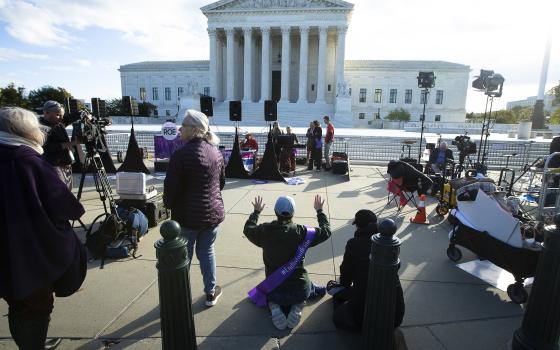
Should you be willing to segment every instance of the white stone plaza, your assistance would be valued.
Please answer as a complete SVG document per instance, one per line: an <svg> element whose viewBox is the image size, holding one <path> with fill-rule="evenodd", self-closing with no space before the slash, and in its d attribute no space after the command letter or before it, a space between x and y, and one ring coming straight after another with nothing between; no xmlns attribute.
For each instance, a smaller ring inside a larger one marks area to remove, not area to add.
<svg viewBox="0 0 560 350"><path fill-rule="evenodd" d="M163 118L179 115L188 107L195 107L191 102L199 93L215 97L214 112L216 123L223 125L228 123L229 101L242 100L244 125L262 125L264 100L278 100L278 118L284 125L307 126L311 120L329 115L338 127L363 127L383 118L394 109L403 108L409 111L412 120L419 120L422 113L424 97L416 81L419 71L434 71L436 78L435 87L429 91L426 101L426 121L461 122L465 120L465 105L470 69L468 65L439 61L345 60L345 41L354 5L338 0L223 0L204 6L201 10L208 19L209 61L144 62L127 64L120 67L122 94L157 105L157 115Z"/></svg>
<svg viewBox="0 0 560 350"><path fill-rule="evenodd" d="M269 311L255 306L247 297L247 292L265 277L261 249L250 243L243 233L243 226L252 210L251 202L257 194L263 197L266 204L259 223L274 220L273 203L279 195L290 195L295 199L297 207L295 222L307 225L317 225L312 203L317 193L325 200L324 210L330 221L332 235L330 239L309 250L304 261L312 281L322 284L338 277L346 243L353 236L355 227L351 224L357 209L370 208L381 218L393 217L398 226L397 237L402 240L399 275L403 286L406 309L401 329L409 350L488 350L505 349L515 330L522 325L523 307L510 301L506 292L490 285L458 268L445 254L449 243L448 234L452 227L446 220L438 220L434 211L438 199L428 197L427 210L432 226L412 224L408 221L417 211L409 205L397 217L395 204L387 205L386 182L378 171L385 172L387 167L353 166L351 181L330 172L297 172L306 183L294 186L278 182L256 184L250 180L228 179L222 193L226 212L226 219L220 226L215 245L218 283L223 287L223 295L216 306L209 308L204 305L205 299L198 260L194 260L190 272L194 319L199 350L279 350L339 350L360 348L360 336L335 329L332 320L333 303L328 295L305 306L300 324L292 330L279 331L272 324ZM59 350L91 350L112 349L145 350L161 349L160 308L154 242L161 238L158 227L153 227L141 241L137 259L108 259L103 269L99 269L100 259L89 262L87 277L80 291L67 298L56 298L48 337L63 337ZM86 226L104 210L89 176L82 201L88 213L82 218ZM0 318L0 350L12 350L17 348L10 338L7 316ZM161 192L163 188L163 173L149 176L148 184ZM477 261L477 256L462 247L463 259L459 262ZM0 315L7 315L7 303L0 303ZM83 238L85 233L78 229L78 234ZM80 177L75 175L75 184ZM110 180L114 189L115 181Z"/></svg>

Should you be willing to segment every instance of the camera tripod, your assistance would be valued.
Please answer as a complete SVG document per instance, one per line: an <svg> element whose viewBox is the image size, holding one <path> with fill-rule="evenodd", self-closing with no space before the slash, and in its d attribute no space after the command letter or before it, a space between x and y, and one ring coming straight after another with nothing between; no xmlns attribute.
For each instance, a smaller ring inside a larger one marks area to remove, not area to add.
<svg viewBox="0 0 560 350"><path fill-rule="evenodd" d="M470 157L470 154L460 154L459 157L459 163L457 167L455 169L453 176L453 178L460 178L462 172L467 170L470 169L474 169L474 165Z"/></svg>
<svg viewBox="0 0 560 350"><path fill-rule="evenodd" d="M93 168L93 177L96 191L99 195L99 197L103 204L104 212L96 217L92 222L92 226L102 217L110 214L114 214L118 216L116 208L116 203L114 199L112 191L100 156L93 146L86 145L87 153L83 165L77 197L78 201L80 201L82 195L85 178L89 170ZM84 224L81 220L78 220L84 230L87 230Z"/></svg>

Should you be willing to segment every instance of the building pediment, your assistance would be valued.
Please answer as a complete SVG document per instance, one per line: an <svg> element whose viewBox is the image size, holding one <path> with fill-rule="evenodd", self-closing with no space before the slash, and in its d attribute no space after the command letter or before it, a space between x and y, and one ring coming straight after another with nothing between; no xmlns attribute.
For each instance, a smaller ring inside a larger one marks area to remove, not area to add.
<svg viewBox="0 0 560 350"><path fill-rule="evenodd" d="M213 3L201 8L203 13L220 12L250 11L253 10L257 11L270 10L303 10L308 9L310 10L325 9L353 10L353 4L339 0L222 0Z"/></svg>

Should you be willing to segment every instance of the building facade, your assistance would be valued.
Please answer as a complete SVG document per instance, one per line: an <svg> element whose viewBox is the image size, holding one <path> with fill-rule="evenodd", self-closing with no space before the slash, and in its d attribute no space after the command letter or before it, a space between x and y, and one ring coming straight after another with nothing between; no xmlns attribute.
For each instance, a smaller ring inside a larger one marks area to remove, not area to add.
<svg viewBox="0 0 560 350"><path fill-rule="evenodd" d="M506 107L507 110L511 110L515 107L534 107L537 100L537 96L532 96L523 100L513 101L507 102ZM551 94L545 94L543 102L544 104L544 110L551 112L555 111L559 106L553 106L553 102L555 98L555 96Z"/></svg>
<svg viewBox="0 0 560 350"><path fill-rule="evenodd" d="M345 60L345 39L353 8L352 4L338 0L222 0L201 8L208 19L208 31L210 47L209 61L145 62L120 66L122 93L157 105L157 116L180 115L198 93L215 97L214 113L218 123L228 123L229 100L242 100L243 122L249 125L258 125L264 122L263 104L265 100L278 100L278 118L298 127L308 125L310 119L317 119L324 115L331 115L339 126L366 126L376 119L381 119L397 107L410 111L412 120L418 120L422 114L423 98L416 79L419 71L435 71L436 87L431 89L426 100L426 120L462 122L465 118L465 106L470 67L459 64L435 61L357 61Z"/></svg>

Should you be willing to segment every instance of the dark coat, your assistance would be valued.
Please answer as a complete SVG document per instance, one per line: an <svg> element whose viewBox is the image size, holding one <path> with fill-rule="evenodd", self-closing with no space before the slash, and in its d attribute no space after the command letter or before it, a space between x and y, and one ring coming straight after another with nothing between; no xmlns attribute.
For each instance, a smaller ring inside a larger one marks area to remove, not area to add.
<svg viewBox="0 0 560 350"><path fill-rule="evenodd" d="M388 165L387 173L389 173L392 178L403 178L403 188L407 191L412 192L418 190L420 194L424 193L433 183L433 182L428 176L424 174L412 165L406 162L399 160L391 160ZM419 180L421 183L421 187L419 188L418 184Z"/></svg>
<svg viewBox="0 0 560 350"><path fill-rule="evenodd" d="M347 241L342 263L340 267L340 283L347 288L352 287L351 296L348 303L356 324L361 327L365 307L368 279L368 272L370 264L371 242L372 236L378 232L376 224L372 224L362 228L357 228L354 237ZM404 299L402 287L398 276L396 282L396 295L395 326L399 326L404 316Z"/></svg>
<svg viewBox="0 0 560 350"><path fill-rule="evenodd" d="M51 164L57 166L72 165L72 160L69 149L62 146L62 144L70 142L66 129L66 120L60 123L54 124L49 123L43 116L39 120L42 130L46 137L43 147L44 153L43 157Z"/></svg>
<svg viewBox="0 0 560 350"><path fill-rule="evenodd" d="M250 242L262 248L263 252L263 259L265 266L265 273L267 277L288 262L296 253L298 247L304 240L307 233L305 226L296 224L292 222L281 222L276 220L268 223L258 224L259 212L254 211L246 222L244 228L244 233ZM280 285L274 290L283 293L292 293L299 290L309 290L311 282L304 267L304 258L296 267L293 273ZM327 240L331 235L330 225L326 216L322 210L316 211L319 227L315 227L316 233L310 247L315 246Z"/></svg>
<svg viewBox="0 0 560 350"><path fill-rule="evenodd" d="M84 208L60 180L53 167L42 159L40 155L29 147L0 145L0 205L1 209L0 214L0 298L24 299L39 288L53 286L57 296L68 296L77 290L84 280L87 268L86 251L71 227L69 220L77 220L84 214Z"/></svg>
<svg viewBox="0 0 560 350"><path fill-rule="evenodd" d="M322 128L320 127L315 127L313 130L313 136L314 142L313 146L315 149L319 149L322 148ZM321 144L321 147L317 147L318 144Z"/></svg>
<svg viewBox="0 0 560 350"><path fill-rule="evenodd" d="M436 164L439 154L440 150L438 147L431 152L429 159L429 162L432 164ZM448 149L446 149L445 152L445 158L453 160L454 159L452 150Z"/></svg>
<svg viewBox="0 0 560 350"><path fill-rule="evenodd" d="M216 226L224 220L224 207L221 192L225 184L225 171L223 157L216 147L201 138L194 138L171 155L165 180L163 198L165 206L171 210L173 220L177 221L182 227L195 230L201 230Z"/></svg>

